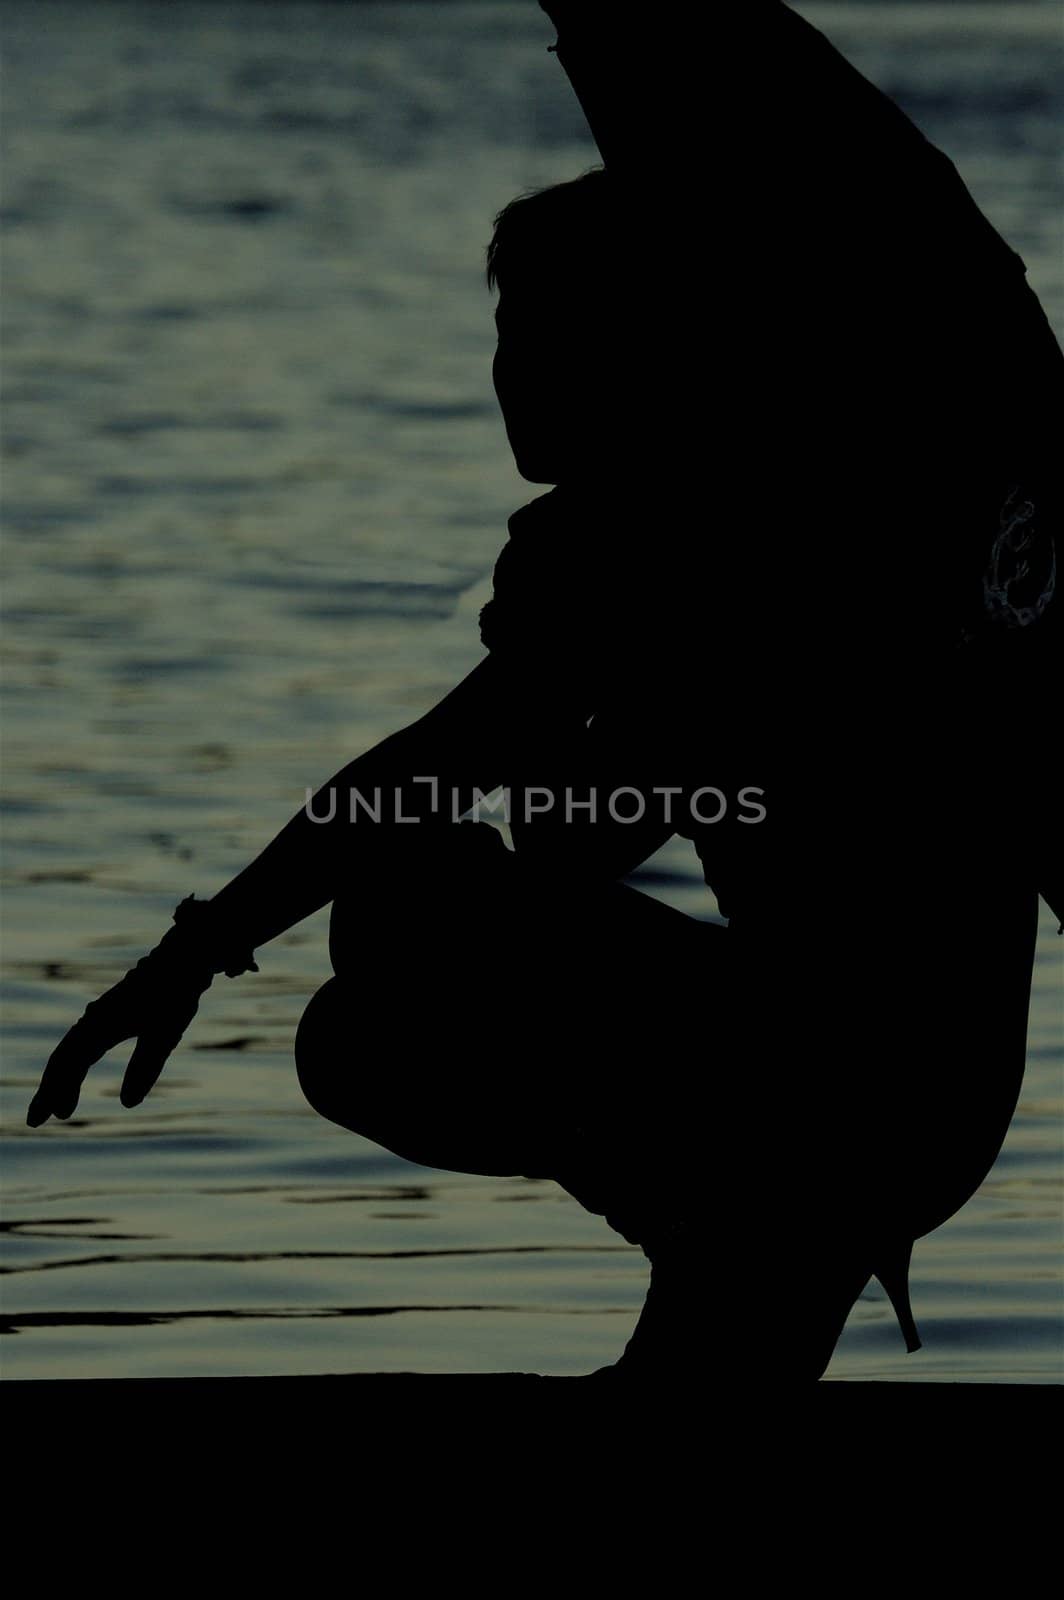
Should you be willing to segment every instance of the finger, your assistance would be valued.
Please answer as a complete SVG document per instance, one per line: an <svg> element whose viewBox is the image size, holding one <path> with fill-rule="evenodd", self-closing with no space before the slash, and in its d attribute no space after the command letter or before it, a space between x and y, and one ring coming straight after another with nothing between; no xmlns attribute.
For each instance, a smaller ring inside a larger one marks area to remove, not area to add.
<svg viewBox="0 0 1064 1600"><path fill-rule="evenodd" d="M31 1101L27 1113L26 1122L29 1127L37 1127L43 1124L51 1115L51 1110L47 1102L38 1091Z"/></svg>
<svg viewBox="0 0 1064 1600"><path fill-rule="evenodd" d="M140 1036L128 1063L120 1093L122 1106L130 1108L140 1103L150 1091L158 1079L169 1056L180 1039L183 1029L155 1030Z"/></svg>
<svg viewBox="0 0 1064 1600"><path fill-rule="evenodd" d="M55 1048L44 1069L39 1087L30 1105L27 1121L30 1126L38 1126L53 1114L62 1119L68 1118L77 1107L81 1086L91 1067L116 1044L129 1035L130 1030L90 1006Z"/></svg>

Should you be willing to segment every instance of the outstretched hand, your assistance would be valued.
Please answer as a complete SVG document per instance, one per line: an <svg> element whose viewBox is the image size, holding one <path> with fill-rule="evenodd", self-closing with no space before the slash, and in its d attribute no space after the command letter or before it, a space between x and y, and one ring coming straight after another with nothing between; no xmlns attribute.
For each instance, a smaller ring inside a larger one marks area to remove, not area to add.
<svg viewBox="0 0 1064 1600"><path fill-rule="evenodd" d="M88 1005L51 1054L27 1113L27 1125L37 1128L52 1116L67 1120L78 1106L81 1087L91 1067L116 1045L130 1037L137 1040L124 1074L120 1097L123 1107L136 1106L148 1094L197 1011L200 997L212 983L214 974L203 968L171 963L155 951L138 963L114 986Z"/></svg>

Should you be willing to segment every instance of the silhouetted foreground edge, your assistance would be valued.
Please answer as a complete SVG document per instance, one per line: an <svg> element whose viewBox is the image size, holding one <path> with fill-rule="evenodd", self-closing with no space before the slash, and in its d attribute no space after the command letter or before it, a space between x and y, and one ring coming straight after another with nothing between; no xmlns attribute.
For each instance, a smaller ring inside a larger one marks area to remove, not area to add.
<svg viewBox="0 0 1064 1600"><path fill-rule="evenodd" d="M96 1531L145 1533L168 1563L191 1559L198 1573L217 1573L217 1548L229 1549L243 1579L263 1564L274 1575L291 1539L303 1566L335 1539L357 1536L398 1564L417 1560L432 1518L443 1518L464 1552L488 1562L496 1538L526 1571L542 1541L553 1568L559 1526L591 1543L596 1569L613 1560L673 1561L685 1542L726 1538L802 1525L825 1562L851 1523L892 1503L941 1512L956 1484L971 1516L971 1496L990 1482L997 1502L1003 1489L1001 1466L1030 1441L1031 1457L1060 1412L1061 1388L982 1384L820 1382L797 1392L710 1380L671 1393L654 1384L633 1389L619 1406L611 1386L523 1373L433 1375L368 1373L342 1376L9 1381L0 1384L8 1442L10 1527L37 1530L57 1491L76 1500L70 1528L50 1527L48 1559L83 1561ZM760 1552L758 1562L794 1564L796 1547L789 1538ZM1012 1480L1024 1501L1024 1518L1039 1526L1029 1471ZM448 1546L429 1541L426 1554L433 1576ZM955 1542L960 1522L938 1522Z"/></svg>
<svg viewBox="0 0 1064 1600"><path fill-rule="evenodd" d="M184 1421L232 1419L248 1408L276 1427L295 1414L317 1414L319 1407L356 1400L360 1417L376 1398L391 1416L405 1403L463 1406L478 1395L493 1406L531 1394L537 1407L547 1395L556 1395L566 1408L598 1407L602 1389L576 1378L525 1373L439 1374L399 1372L300 1376L38 1380L7 1380L0 1384L0 1398L8 1424L30 1415L37 1424L52 1414L69 1423L102 1419L119 1428L144 1418L146 1406L158 1418L158 1407L179 1412ZM724 1416L803 1407L820 1416L882 1422L889 1418L930 1423L959 1416L989 1420L1043 1419L1060 1405L1064 1385L825 1380L802 1391L751 1390L739 1395L710 1383L688 1385L693 1398L699 1391L708 1411ZM651 1410L660 1406L665 1394L656 1384L626 1391L626 1402L643 1400ZM616 1405L610 1389L603 1404L607 1410Z"/></svg>

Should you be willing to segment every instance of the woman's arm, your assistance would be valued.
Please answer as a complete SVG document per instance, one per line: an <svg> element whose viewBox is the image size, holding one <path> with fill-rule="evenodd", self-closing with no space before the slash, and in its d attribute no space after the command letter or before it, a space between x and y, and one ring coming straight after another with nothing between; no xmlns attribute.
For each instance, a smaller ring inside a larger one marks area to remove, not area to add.
<svg viewBox="0 0 1064 1600"><path fill-rule="evenodd" d="M199 998L211 982L215 954L243 956L330 902L342 886L357 892L359 867L371 871L381 842L379 827L405 826L412 849L426 839L425 825L449 825L504 780L514 750L548 750L555 756L587 729L581 717L556 700L549 675L530 683L489 655L428 713L344 767L302 808L259 855L204 906L211 952L177 926L120 981L87 1008L52 1052L27 1113L28 1126L39 1127L53 1115L68 1119L77 1107L82 1083L93 1064L122 1040L137 1039L120 1089L123 1106L137 1105L150 1090L196 1012ZM614 827L584 837L578 857L582 870L617 877L653 851L662 840L642 826ZM550 869L565 877L567 852L560 850ZM379 789L379 823L368 819L361 802L376 807ZM351 822L350 791L362 797Z"/></svg>
<svg viewBox="0 0 1064 1600"><path fill-rule="evenodd" d="M593 717L589 726L561 724L537 744L534 730L530 729L509 770L522 776L510 792L510 818L517 848L535 863L535 870L574 887L578 881L591 886L624 877L659 849L675 831L669 798L680 791L664 788L672 765L668 752L673 744L662 731L663 710L639 710L628 703Z"/></svg>
<svg viewBox="0 0 1064 1600"><path fill-rule="evenodd" d="M53 1115L66 1119L74 1113L87 1072L104 1054L126 1039L137 1039L123 1079L120 1098L126 1107L138 1104L149 1092L197 1010L200 997L211 984L217 957L243 960L246 954L328 903L348 874L356 874L360 859L367 863L381 836L363 816L359 828L350 822L349 792L353 787L369 798L381 788L382 816L394 815L395 787L401 789L401 815L433 817L431 786L411 781L421 776L436 777L441 791L454 784L467 810L475 798L471 776L482 777L487 791L496 786L503 757L499 734L505 726L499 666L488 657L429 713L342 768L289 822L266 848L209 902L200 902L208 927L186 931L182 920L117 984L89 1005L52 1052L26 1116L29 1127L39 1127ZM330 789L336 787L337 803L330 821L313 821L329 815Z"/></svg>
<svg viewBox="0 0 1064 1600"><path fill-rule="evenodd" d="M595 824L586 826L586 813L578 808L573 823L551 830L553 850L544 868L561 876L578 875L586 881L607 881L626 875L660 847L672 834L660 799L648 792L645 815L637 822L615 821L607 803L614 784L634 780L614 736L591 727L566 702L564 685L545 673L530 680L490 654L432 709L342 768L303 806L266 848L211 899L221 942L236 949L257 948L332 901L341 886L357 891L360 864L368 867L380 842L377 827L419 828L452 824L482 798L511 778L515 761L527 770L541 755L578 797L592 781L600 790Z"/></svg>
<svg viewBox="0 0 1064 1600"><path fill-rule="evenodd" d="M357 882L358 862L379 843L376 826L417 826L452 821L502 782L508 723L514 711L498 661L486 657L429 712L385 739L335 773L291 819L257 857L211 899L221 941L236 948L258 948L330 902L343 882ZM396 816L420 819L415 823L396 823ZM380 817L379 825L372 820L370 808Z"/></svg>

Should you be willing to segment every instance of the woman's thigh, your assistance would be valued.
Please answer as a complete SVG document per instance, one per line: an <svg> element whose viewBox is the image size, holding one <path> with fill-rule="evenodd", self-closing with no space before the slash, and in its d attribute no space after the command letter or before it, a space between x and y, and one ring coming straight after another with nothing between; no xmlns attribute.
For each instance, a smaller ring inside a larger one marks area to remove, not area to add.
<svg viewBox="0 0 1064 1600"><path fill-rule="evenodd" d="M415 851L334 902L329 944L336 974L311 1000L296 1039L297 1062L305 1094L321 1113L413 1161L463 1171L547 1177L609 1161L620 1171L648 1149L658 1151L705 1066L691 1042L726 1002L726 929L693 919L618 882L593 887L552 882L526 868L487 824L459 824L433 851L420 840Z"/></svg>

